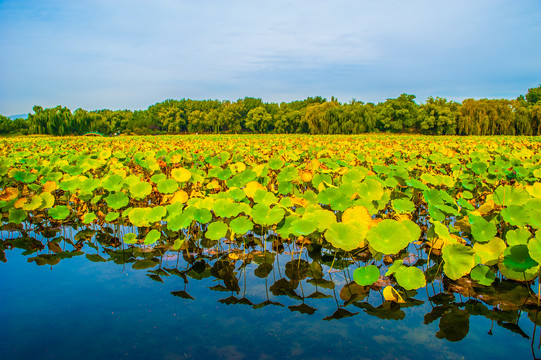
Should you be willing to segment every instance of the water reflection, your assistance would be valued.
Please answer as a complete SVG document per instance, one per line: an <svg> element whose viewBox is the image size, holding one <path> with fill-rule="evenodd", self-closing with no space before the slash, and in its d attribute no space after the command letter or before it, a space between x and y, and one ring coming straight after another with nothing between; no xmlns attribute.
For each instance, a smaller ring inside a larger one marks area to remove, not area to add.
<svg viewBox="0 0 541 360"><path fill-rule="evenodd" d="M432 336L452 342L460 342L470 333L470 321L472 317L482 317L490 321L491 325L486 331L490 336L495 326L531 342L533 358L540 341L536 337L536 327L541 320L538 316L537 298L528 285L519 282L497 279L491 287L478 285L465 277L456 281L438 277L430 278L430 274L436 274L438 264L430 264L423 253L413 245L399 256L404 260L424 269L429 281L427 287L416 291L403 291L405 303L386 302L381 291L386 285L396 285L392 279L382 276L373 286L360 286L353 281L352 271L360 265L375 261L368 252L362 252L350 257L340 253L334 253L314 242L303 241L289 242L267 233L217 242L195 236L177 235L185 238L185 244L177 251L171 251L171 240L155 246L147 246L143 244L127 245L121 241L124 232L137 230L118 227L75 228L71 227L46 228L30 230L11 225L3 227L0 258L3 262L10 261L10 250L19 248L29 263L52 268L67 259L77 257L96 264L111 263L142 273L157 283L164 284L171 278L179 279L177 288L168 293L184 302L200 301L207 295L200 291L201 283L205 284L208 293L219 294L218 303L233 307L241 306L259 310L271 307L287 308L293 315L310 316L326 323L335 320L339 322L362 314L394 324L405 319L415 309L420 309L424 325L439 324ZM375 259L382 264L382 274L393 259ZM377 341L384 342L393 341L378 335Z"/></svg>

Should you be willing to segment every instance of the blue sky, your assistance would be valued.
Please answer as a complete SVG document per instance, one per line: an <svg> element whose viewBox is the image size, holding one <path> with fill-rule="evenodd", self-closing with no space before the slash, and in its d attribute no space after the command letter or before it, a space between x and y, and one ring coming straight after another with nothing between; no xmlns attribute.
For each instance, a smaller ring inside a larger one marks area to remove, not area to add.
<svg viewBox="0 0 541 360"><path fill-rule="evenodd" d="M420 104L429 96L439 96L460 101L465 98L514 98L541 83L541 0L466 0L444 1L430 0L392 1L300 0L250 1L169 0L5 1L0 1L0 115L30 113L34 105L52 107L60 104L73 109L144 109L153 104L171 98L235 100L249 95L276 102L298 100L311 96L336 97L343 103L354 98L366 102L377 102L406 93L416 95Z"/></svg>

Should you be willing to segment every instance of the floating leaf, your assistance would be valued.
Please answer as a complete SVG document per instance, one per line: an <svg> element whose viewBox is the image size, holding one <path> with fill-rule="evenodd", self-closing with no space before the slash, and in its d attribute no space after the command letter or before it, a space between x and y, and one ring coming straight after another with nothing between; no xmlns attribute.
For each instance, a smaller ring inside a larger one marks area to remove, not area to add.
<svg viewBox="0 0 541 360"><path fill-rule="evenodd" d="M495 274L491 271L489 267L481 265L478 265L472 269L470 274L471 278L480 284L485 286L489 286L494 282L495 278Z"/></svg>
<svg viewBox="0 0 541 360"><path fill-rule="evenodd" d="M147 245L152 245L157 242L160 238L161 236L161 232L155 229L152 229L145 237L144 244Z"/></svg>
<svg viewBox="0 0 541 360"><path fill-rule="evenodd" d="M420 288L426 286L426 281L425 276L422 270L416 267L412 267L402 266L395 272L395 277L398 283L402 287L407 290L412 290Z"/></svg>
<svg viewBox="0 0 541 360"><path fill-rule="evenodd" d="M379 279L380 275L380 271L378 267L374 265L370 265L362 267L355 269L353 274L353 278L356 283L362 286L370 286Z"/></svg>
<svg viewBox="0 0 541 360"><path fill-rule="evenodd" d="M48 211L49 216L56 220L63 220L67 218L69 216L70 212L67 206L61 205L59 205L52 208Z"/></svg>
<svg viewBox="0 0 541 360"><path fill-rule="evenodd" d="M369 230L366 237L371 247L378 252L385 254L396 254L406 247L412 240L410 231L405 225L398 221L390 219L385 219Z"/></svg>
<svg viewBox="0 0 541 360"><path fill-rule="evenodd" d="M391 286L386 286L383 290L383 294L384 298L386 301L390 301L398 303L405 303L405 302L402 297L398 292L398 291Z"/></svg>
<svg viewBox="0 0 541 360"><path fill-rule="evenodd" d="M471 248L461 244L452 244L444 247L442 253L444 264L443 271L445 272L446 276L453 280L456 280L463 276L467 275L475 265L474 254L474 250Z"/></svg>

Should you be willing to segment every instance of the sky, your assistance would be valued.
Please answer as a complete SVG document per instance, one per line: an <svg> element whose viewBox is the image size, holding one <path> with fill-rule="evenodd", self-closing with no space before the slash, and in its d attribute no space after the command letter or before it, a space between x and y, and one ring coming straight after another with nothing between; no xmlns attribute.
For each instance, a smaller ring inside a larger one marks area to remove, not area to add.
<svg viewBox="0 0 541 360"><path fill-rule="evenodd" d="M248 96L261 98L267 102L302 100L309 96L336 97L341 103L353 100L377 103L404 93L416 95L416 101L422 104L430 95L460 101L466 98L514 98L541 84L541 0L414 0L406 1L374 0L271 0L155 0L151 1L137 0L0 0L0 114L7 116L32 112L33 106L52 107L60 105L73 109L142 109L167 99L213 99L234 101Z"/></svg>

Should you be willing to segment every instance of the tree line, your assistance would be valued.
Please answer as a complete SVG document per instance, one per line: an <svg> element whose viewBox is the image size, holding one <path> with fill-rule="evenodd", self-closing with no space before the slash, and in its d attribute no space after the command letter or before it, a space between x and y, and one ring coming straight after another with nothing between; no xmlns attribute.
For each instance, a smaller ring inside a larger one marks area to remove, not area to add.
<svg viewBox="0 0 541 360"><path fill-rule="evenodd" d="M89 111L79 108L73 112L65 107L44 108L36 105L26 119L10 119L0 114L0 134L45 134L61 136L80 135L90 132L99 132L105 135L136 134L140 135L157 134L204 133L265 133L350 134L381 132L400 133L414 133L434 135L541 135L541 85L514 99L466 99L461 103L438 97L429 97L424 104L416 104L414 95L403 94L376 104L352 100L346 103L340 103L333 96L330 101L321 97L309 97L304 100L278 103L264 102L259 98L246 97L235 102L212 100L166 100L139 111L123 110L103 110Z"/></svg>

